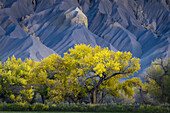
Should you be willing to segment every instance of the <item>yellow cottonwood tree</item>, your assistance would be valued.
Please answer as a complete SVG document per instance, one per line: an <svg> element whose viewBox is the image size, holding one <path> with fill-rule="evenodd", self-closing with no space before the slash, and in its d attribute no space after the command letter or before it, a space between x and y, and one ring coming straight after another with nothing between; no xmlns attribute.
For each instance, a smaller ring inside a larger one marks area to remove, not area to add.
<svg viewBox="0 0 170 113"><path fill-rule="evenodd" d="M17 60L14 55L11 59L9 57L7 61L2 64L0 64L0 91L0 96L3 100L4 101L18 102L22 102L30 100L32 97L32 92L27 93L27 95L24 94L26 94L25 91L30 90L27 86L27 81L31 67L26 64L28 63L22 62L22 60L20 58ZM22 97L21 95L26 95Z"/></svg>
<svg viewBox="0 0 170 113"><path fill-rule="evenodd" d="M33 87L34 90L40 94L42 98L42 102L45 103L45 99L47 99L52 102L52 101L58 103L64 101L65 101L69 98L72 98L73 100L77 97L80 87L78 86L78 82L76 78L73 76L72 76L74 72L71 72L73 65L66 62L65 61L62 57L58 55L53 54L48 57L42 60L32 71L30 78L31 83L30 83Z"/></svg>
<svg viewBox="0 0 170 113"><path fill-rule="evenodd" d="M71 65L71 66L75 68L71 70L72 76L73 76L79 80L82 85L86 88L88 95L90 103L91 101L91 97L93 97L93 103L97 103L97 91L107 82L113 82L109 84L106 85L111 85L109 86L104 86L106 87L110 87L112 85L114 86L116 81L117 82L122 78L128 78L128 77L133 75L133 73L137 73L140 68L140 64L139 63L140 59L134 57L133 58L131 53L129 52L119 52L121 51L115 52L106 48L102 48L99 46L95 46L95 48L90 47L90 45L80 44L81 45L76 45L75 47L70 49L69 52L64 54L64 58L66 63Z"/></svg>

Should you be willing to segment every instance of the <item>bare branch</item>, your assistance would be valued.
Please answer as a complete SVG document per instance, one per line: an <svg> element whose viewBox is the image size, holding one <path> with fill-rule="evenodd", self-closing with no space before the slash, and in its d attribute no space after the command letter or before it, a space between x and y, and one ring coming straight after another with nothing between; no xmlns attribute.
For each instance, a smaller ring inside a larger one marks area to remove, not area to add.
<svg viewBox="0 0 170 113"><path fill-rule="evenodd" d="M88 79L92 78L99 77L97 74L96 76L92 76L85 79L84 81L85 83Z"/></svg>
<svg viewBox="0 0 170 113"><path fill-rule="evenodd" d="M115 73L108 77L103 80L107 80L113 77L114 76L118 75L119 74L125 74L127 73L123 73L119 72L120 73Z"/></svg>

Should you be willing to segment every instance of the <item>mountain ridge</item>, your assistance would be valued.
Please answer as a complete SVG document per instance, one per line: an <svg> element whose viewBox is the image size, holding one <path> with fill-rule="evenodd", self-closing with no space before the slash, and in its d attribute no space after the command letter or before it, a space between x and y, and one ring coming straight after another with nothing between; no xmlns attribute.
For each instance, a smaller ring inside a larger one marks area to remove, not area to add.
<svg viewBox="0 0 170 113"><path fill-rule="evenodd" d="M114 51L130 51L134 57L137 57L141 59L141 72L150 66L151 62L158 58L162 57L167 58L170 56L170 12L170 2L167 0L125 0L127 1L121 0L12 0L8 1L4 0L0 0L0 46L1 46L0 50L2 62L4 62L8 57L12 57L12 55L16 55L17 58L20 57L24 60L27 58L39 61L44 58L54 53L63 56L63 52L68 52L69 48L74 47L75 44L83 43L88 45L89 43L93 48L96 44L102 47L107 47Z"/></svg>

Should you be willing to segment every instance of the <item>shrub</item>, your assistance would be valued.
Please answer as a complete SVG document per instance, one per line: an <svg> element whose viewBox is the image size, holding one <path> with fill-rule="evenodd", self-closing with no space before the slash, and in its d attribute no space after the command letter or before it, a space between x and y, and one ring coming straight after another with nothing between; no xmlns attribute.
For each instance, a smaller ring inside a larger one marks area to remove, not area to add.
<svg viewBox="0 0 170 113"><path fill-rule="evenodd" d="M5 104L0 104L0 111L60 111L69 112L67 111L76 112L96 112L130 112L147 113L166 113L170 112L169 107L170 109L170 106L166 105L167 106L160 106L142 105L122 105L104 104L51 104L47 105L38 103L33 104L33 105L25 103L19 103L9 104L3 103Z"/></svg>
<svg viewBox="0 0 170 113"><path fill-rule="evenodd" d="M6 104L0 104L0 110L3 111L29 111L30 109L31 104L30 106L30 104L20 103L8 104L4 103Z"/></svg>
<svg viewBox="0 0 170 113"><path fill-rule="evenodd" d="M42 104L38 103L36 103L31 106L32 111L48 111L49 109L49 105Z"/></svg>

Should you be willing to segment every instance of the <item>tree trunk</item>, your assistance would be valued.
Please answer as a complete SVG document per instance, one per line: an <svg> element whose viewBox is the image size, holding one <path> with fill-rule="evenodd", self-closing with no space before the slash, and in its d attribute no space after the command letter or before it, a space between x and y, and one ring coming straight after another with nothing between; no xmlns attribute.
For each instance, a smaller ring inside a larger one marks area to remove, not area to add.
<svg viewBox="0 0 170 113"><path fill-rule="evenodd" d="M144 104L143 94L141 85L139 91L140 89L140 92L141 104Z"/></svg>
<svg viewBox="0 0 170 113"><path fill-rule="evenodd" d="M96 88L93 92L93 104L96 104L97 102L97 90Z"/></svg>
<svg viewBox="0 0 170 113"><path fill-rule="evenodd" d="M43 105L44 103L44 95L41 95L42 101Z"/></svg>
<svg viewBox="0 0 170 113"><path fill-rule="evenodd" d="M31 104L33 104L35 101L36 96L37 92L35 91L34 90L34 94L32 99L30 103Z"/></svg>
<svg viewBox="0 0 170 113"><path fill-rule="evenodd" d="M163 96L163 103L166 104L166 99L167 101L165 93Z"/></svg>
<svg viewBox="0 0 170 113"><path fill-rule="evenodd" d="M86 85L85 86L85 87L87 91L88 95L88 99L90 103L92 103L91 98L90 92L89 91Z"/></svg>
<svg viewBox="0 0 170 113"><path fill-rule="evenodd" d="M91 103L92 103L90 94L88 92L88 99L91 105Z"/></svg>
<svg viewBox="0 0 170 113"><path fill-rule="evenodd" d="M100 100L98 101L101 105L103 102L104 97L104 93L103 89L100 93Z"/></svg>
<svg viewBox="0 0 170 113"><path fill-rule="evenodd" d="M100 79L96 86L94 87L93 92L93 104L96 104L97 102L97 91L100 85L103 81L105 79L100 78Z"/></svg>
<svg viewBox="0 0 170 113"><path fill-rule="evenodd" d="M161 90L162 88L162 94L163 104L167 103L166 102L166 95L164 91L164 87L163 84Z"/></svg>
<svg viewBox="0 0 170 113"><path fill-rule="evenodd" d="M104 92L102 91L101 103L102 105L104 97Z"/></svg>

